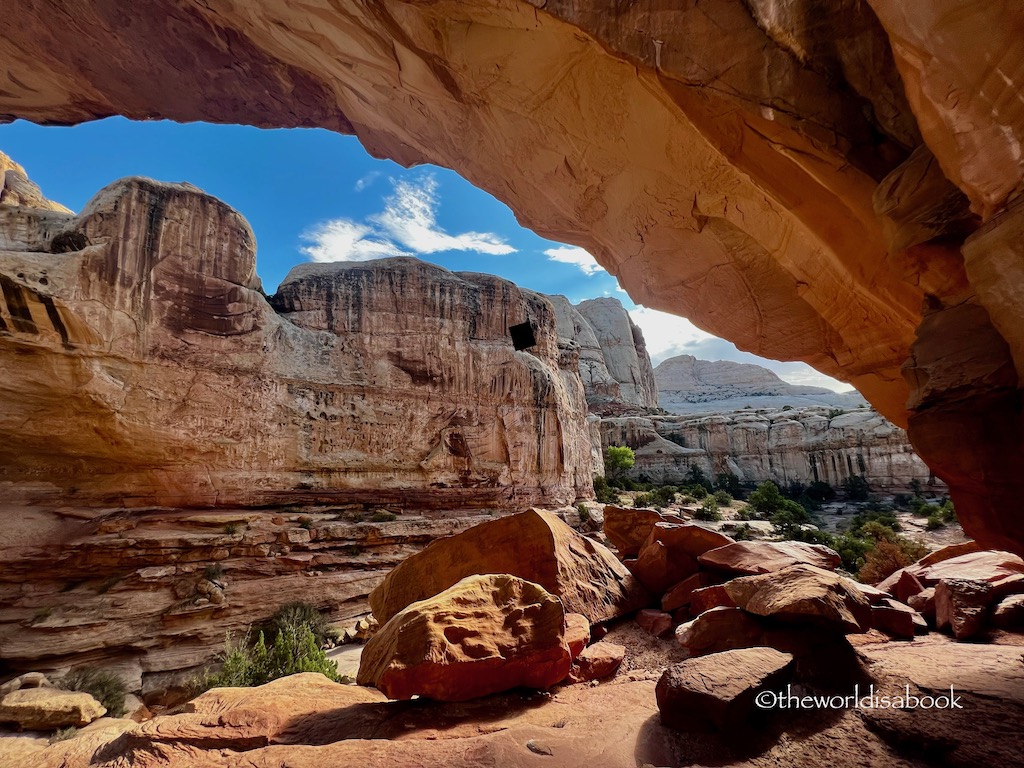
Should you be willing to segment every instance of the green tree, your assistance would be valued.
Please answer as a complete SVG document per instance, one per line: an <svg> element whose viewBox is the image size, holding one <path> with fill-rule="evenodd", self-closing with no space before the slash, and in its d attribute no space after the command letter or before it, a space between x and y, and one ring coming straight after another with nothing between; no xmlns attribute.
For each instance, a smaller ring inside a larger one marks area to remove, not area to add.
<svg viewBox="0 0 1024 768"><path fill-rule="evenodd" d="M631 468L635 465L635 455L633 450L627 446L610 446L606 449L605 456L605 466L606 474L612 479L619 479Z"/></svg>
<svg viewBox="0 0 1024 768"><path fill-rule="evenodd" d="M718 521L722 519L716 499L713 495L708 495L701 504L700 508L694 513L694 517L698 520L705 521Z"/></svg>

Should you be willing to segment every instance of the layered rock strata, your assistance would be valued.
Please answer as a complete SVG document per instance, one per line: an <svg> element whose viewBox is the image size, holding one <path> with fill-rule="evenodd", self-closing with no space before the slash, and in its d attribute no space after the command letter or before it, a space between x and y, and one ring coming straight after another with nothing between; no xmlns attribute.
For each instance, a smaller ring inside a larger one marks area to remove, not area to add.
<svg viewBox="0 0 1024 768"><path fill-rule="evenodd" d="M629 474L637 480L642 476L656 483L674 484L684 482L691 466L696 466L710 478L721 472L733 472L744 482L756 484L770 479L778 484L824 482L837 488L850 476L863 476L874 490L905 491L914 480L938 492L945 488L914 451L903 431L873 410L861 409L836 415L822 407L770 411L754 410L669 417L627 417L601 420L603 446L626 445L634 449L636 462Z"/></svg>
<svg viewBox="0 0 1024 768"><path fill-rule="evenodd" d="M0 363L5 373L0 385L0 485L8 502L77 504L215 506L353 500L436 508L557 506L591 494L591 443L577 360L559 347L554 311L544 298L489 275L455 273L411 259L296 267L269 301L255 273L255 241L242 216L192 186L131 178L100 191L79 216L0 205L0 285ZM514 347L509 327L529 323L536 343L520 351Z"/></svg>

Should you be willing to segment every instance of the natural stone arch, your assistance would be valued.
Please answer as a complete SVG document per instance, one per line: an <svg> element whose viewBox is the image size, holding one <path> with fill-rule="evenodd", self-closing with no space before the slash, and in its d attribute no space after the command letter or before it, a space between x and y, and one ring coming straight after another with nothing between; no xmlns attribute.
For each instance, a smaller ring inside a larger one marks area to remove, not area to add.
<svg viewBox="0 0 1024 768"><path fill-rule="evenodd" d="M1020 10L990 6L954 15L952 0L909 11L893 0L768 3L585 3L486 0L425 2L157 1L142 14L134 3L65 3L60 14L42 0L29 0L0 41L7 77L0 96L0 114L52 123L73 123L108 115L249 123L265 126L320 126L357 135L371 153L407 164L432 162L451 167L513 207L522 222L542 235L585 246L645 305L685 314L698 325L762 356L803 360L858 387L887 417L907 425L918 449L953 489L966 529L989 544L1021 547L1024 527L1010 507L1020 492L1012 471L1022 456L1018 360L1024 340L1013 333L1019 310L999 271L986 270L986 246L968 251L966 272L960 245L980 217L997 215L1020 184L1022 168L1009 149L1024 136L1024 108L1016 98L1024 72L1014 41L1024 23ZM943 348L951 330L983 344ZM975 427L978 421L1001 425L989 435ZM984 62L999 60L1001 79Z"/></svg>

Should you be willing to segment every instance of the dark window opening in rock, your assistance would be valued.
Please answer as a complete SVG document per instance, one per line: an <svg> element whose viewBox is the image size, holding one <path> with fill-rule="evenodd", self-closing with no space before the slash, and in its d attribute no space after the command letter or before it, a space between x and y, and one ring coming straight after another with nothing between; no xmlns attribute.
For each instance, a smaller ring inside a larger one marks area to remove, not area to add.
<svg viewBox="0 0 1024 768"><path fill-rule="evenodd" d="M535 329L530 322L525 322L516 325L510 326L509 331L515 350L520 351L530 348L536 345Z"/></svg>

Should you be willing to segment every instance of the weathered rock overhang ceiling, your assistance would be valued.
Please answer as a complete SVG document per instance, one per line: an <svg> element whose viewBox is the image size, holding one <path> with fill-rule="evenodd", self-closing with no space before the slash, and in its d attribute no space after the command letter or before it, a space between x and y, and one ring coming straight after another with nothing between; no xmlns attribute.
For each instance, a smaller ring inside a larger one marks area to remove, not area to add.
<svg viewBox="0 0 1024 768"><path fill-rule="evenodd" d="M546 236L587 247L639 303L686 315L698 325L762 356L803 360L858 387L885 415L908 428L919 452L952 487L967 530L991 544L1021 547L1024 522L1014 511L1022 447L1020 373L1024 359L1020 219L1012 206L1024 176L1019 143L1024 139L1024 8L1013 2L838 0L659 2L469 0L457 2L158 0L148 3L25 0L0 35L0 115L53 124L75 123L116 114L138 119L205 120L271 126L318 126L356 135L371 153L407 164L430 162L450 167L510 205L523 224Z"/></svg>

